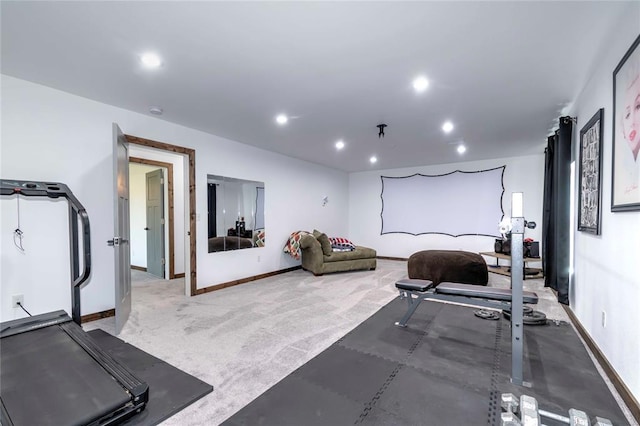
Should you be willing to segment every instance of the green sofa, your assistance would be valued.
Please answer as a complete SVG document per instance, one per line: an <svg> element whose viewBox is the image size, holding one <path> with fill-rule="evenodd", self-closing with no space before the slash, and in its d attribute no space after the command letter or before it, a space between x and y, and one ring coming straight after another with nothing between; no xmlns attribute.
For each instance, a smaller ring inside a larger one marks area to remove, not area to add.
<svg viewBox="0 0 640 426"><path fill-rule="evenodd" d="M327 236L314 230L314 235L309 234L302 236L300 243L302 263L302 268L313 273L317 276L327 273L352 271L359 270L374 270L376 267L376 251L370 248L358 246L353 251L333 252Z"/></svg>

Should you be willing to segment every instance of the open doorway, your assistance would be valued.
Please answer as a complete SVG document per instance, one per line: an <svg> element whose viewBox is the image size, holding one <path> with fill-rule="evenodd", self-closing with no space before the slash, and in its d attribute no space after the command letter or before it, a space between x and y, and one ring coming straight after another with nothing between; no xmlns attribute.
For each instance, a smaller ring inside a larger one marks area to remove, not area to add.
<svg viewBox="0 0 640 426"><path fill-rule="evenodd" d="M132 162L139 165L151 166L154 170L161 169L166 170L166 190L165 217L169 223L165 223L166 236L164 239L166 243L165 255L166 275L169 279L184 277L185 285L183 294L191 296L196 295L195 202L195 150L132 136L126 135L130 147Z"/></svg>
<svg viewBox="0 0 640 426"><path fill-rule="evenodd" d="M184 215L179 219L177 224L174 218L174 188L173 163L130 156L129 160L130 224L131 269L147 272L159 278L173 279L184 276L184 244L176 247L175 238L175 232L182 234L184 227ZM181 261L180 270L176 274L176 258ZM178 200L179 205L184 206L184 200Z"/></svg>

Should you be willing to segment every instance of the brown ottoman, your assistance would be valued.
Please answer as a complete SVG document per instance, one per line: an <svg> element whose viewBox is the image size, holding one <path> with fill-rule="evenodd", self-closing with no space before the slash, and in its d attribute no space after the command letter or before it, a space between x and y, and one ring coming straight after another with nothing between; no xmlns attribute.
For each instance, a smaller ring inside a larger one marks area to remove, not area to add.
<svg viewBox="0 0 640 426"><path fill-rule="evenodd" d="M481 285L487 285L488 281L488 271L486 263L480 254L462 251L436 250L426 250L412 254L408 261L408 274L410 279L417 279L430 280L436 285L442 282L450 282Z"/></svg>

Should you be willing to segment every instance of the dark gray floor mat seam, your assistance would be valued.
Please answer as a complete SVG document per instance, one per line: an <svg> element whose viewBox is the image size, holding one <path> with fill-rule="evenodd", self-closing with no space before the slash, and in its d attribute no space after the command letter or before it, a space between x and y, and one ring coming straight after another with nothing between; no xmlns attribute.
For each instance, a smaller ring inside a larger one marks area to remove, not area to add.
<svg viewBox="0 0 640 426"><path fill-rule="evenodd" d="M347 334L337 341L334 344L346 349L348 349L379 358L388 361L395 363L399 363L399 360L388 357L359 348L344 342L345 339L353 332L353 330ZM429 318L427 323L423 329L412 328L420 334L412 346L409 350L412 353L417 348L419 343L421 343L425 336L427 336L430 330L434 320L445 304L438 304L440 305L435 313L432 318ZM398 326L392 325L395 327L400 327ZM405 360L409 358L407 357Z"/></svg>
<svg viewBox="0 0 640 426"><path fill-rule="evenodd" d="M455 383L465 389L473 391L490 391L492 388L492 382L490 381L486 387L479 387L456 381L452 381L449 375L440 373L437 371L423 368L413 364L409 364L409 357L401 361L373 353L348 346L340 345L341 348L387 361L398 364L416 371L421 372L427 375L448 381L448 382ZM421 343L421 338L415 343Z"/></svg>
<svg viewBox="0 0 640 426"><path fill-rule="evenodd" d="M370 401L366 403L363 410L354 424L359 424L365 422L366 416L370 413L391 383L397 375L406 365L399 363Z"/></svg>
<svg viewBox="0 0 640 426"><path fill-rule="evenodd" d="M354 399L350 397L344 393L326 387L314 381L308 379L304 374L300 372L301 367L290 374L298 379L303 381L314 386L315 387L340 396L347 400L356 404L362 404L362 402ZM360 354L364 354L381 359L385 359L384 358L356 350L351 348L340 346L341 348ZM398 361L390 361L395 363Z"/></svg>
<svg viewBox="0 0 640 426"><path fill-rule="evenodd" d="M434 321L429 321L422 332L419 337L408 350L404 360L398 363L396 367L391 374L390 374L371 400L366 404L364 409L354 424L360 424L364 422L367 416L375 406L376 404L400 371L407 366L406 362L413 354L416 349L421 343L424 338L428 333Z"/></svg>

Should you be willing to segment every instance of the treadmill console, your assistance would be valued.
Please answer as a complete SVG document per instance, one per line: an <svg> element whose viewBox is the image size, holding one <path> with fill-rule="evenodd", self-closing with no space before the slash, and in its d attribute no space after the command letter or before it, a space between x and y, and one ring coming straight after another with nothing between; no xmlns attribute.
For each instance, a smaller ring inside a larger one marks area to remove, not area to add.
<svg viewBox="0 0 640 426"><path fill-rule="evenodd" d="M51 198L57 198L60 196L68 196L71 192L65 184L57 183L11 180L2 180L0 183L0 191L1 195L21 194L27 196L47 196Z"/></svg>

